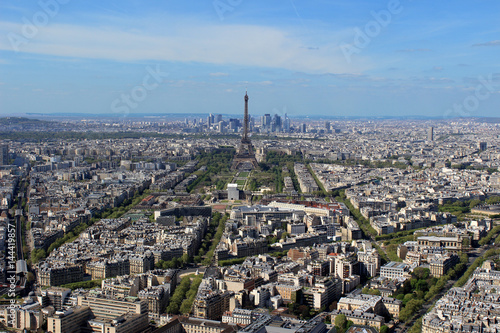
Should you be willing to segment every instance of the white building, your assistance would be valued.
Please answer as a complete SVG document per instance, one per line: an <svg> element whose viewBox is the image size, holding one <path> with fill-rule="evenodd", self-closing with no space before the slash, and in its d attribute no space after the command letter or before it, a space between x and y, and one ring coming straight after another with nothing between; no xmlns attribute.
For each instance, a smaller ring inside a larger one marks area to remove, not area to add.
<svg viewBox="0 0 500 333"><path fill-rule="evenodd" d="M239 193L238 184L228 184L227 186L228 196L228 200L239 200Z"/></svg>
<svg viewBox="0 0 500 333"><path fill-rule="evenodd" d="M394 262L390 262L380 268L380 276L383 277L391 279L395 279L409 276L410 272L409 271L410 266L409 265L405 263L396 262L392 261Z"/></svg>

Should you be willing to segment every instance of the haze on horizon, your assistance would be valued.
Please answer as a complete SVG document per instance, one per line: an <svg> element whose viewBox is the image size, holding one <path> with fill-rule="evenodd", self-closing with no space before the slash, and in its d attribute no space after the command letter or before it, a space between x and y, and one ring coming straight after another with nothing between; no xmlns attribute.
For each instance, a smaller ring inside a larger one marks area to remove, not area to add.
<svg viewBox="0 0 500 333"><path fill-rule="evenodd" d="M238 114L243 112L243 96L248 88L250 113L257 116L266 113L287 113L291 116L311 115L376 117L389 116L454 117L461 116L498 116L500 103L500 27L498 23L500 3L494 0L439 2L427 0L363 0L313 1L297 0L275 1L252 0L136 1L113 1L44 0L21 3L9 0L0 2L0 116L44 113L115 114L118 118L129 114L190 113L215 113Z"/></svg>

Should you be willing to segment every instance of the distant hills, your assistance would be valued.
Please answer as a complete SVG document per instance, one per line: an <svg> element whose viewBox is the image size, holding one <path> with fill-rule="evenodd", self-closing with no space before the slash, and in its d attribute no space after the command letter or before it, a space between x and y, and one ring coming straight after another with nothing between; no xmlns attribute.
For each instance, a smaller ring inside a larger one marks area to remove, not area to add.
<svg viewBox="0 0 500 333"><path fill-rule="evenodd" d="M478 122L493 123L500 123L500 118L498 117L482 117L477 119Z"/></svg>
<svg viewBox="0 0 500 333"><path fill-rule="evenodd" d="M3 117L5 118L0 118L0 126L12 126L27 125L31 125L42 126L45 124L47 125L56 123L53 121L48 121L31 118L19 117Z"/></svg>

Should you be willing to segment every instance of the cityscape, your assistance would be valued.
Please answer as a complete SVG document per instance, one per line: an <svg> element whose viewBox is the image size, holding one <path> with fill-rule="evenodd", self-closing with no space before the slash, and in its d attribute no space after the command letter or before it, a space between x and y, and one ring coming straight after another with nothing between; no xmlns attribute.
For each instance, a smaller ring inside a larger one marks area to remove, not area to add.
<svg viewBox="0 0 500 333"><path fill-rule="evenodd" d="M94 119L48 121L17 117L2 118L1 247L2 310L0 320L5 329L57 332L95 331L104 332L198 332L205 330L212 332L292 332L496 332L500 329L495 308L499 301L500 265L500 148L499 125L478 119L428 120L295 120L277 115L251 116L248 92L241 101L242 117L228 118L219 114L172 121L114 121Z"/></svg>
<svg viewBox="0 0 500 333"><path fill-rule="evenodd" d="M0 270L0 332L113 333L500 333L500 71L498 67L498 3L491 0L447 4L423 1L286 1L276 2L233 0L140 2L127 0L93 1L44 0L22 4L8 0L0 3Z"/></svg>

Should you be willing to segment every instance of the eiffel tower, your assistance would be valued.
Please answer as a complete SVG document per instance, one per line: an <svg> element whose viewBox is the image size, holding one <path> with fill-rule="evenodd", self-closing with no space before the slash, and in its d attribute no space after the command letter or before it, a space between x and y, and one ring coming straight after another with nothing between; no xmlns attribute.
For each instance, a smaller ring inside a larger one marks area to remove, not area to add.
<svg viewBox="0 0 500 333"><path fill-rule="evenodd" d="M243 135L240 143L237 149L236 154L233 160L232 167L233 170L241 169L246 170L250 170L259 167L254 153L252 144L250 139L248 136L248 126L249 122L248 109L248 102L249 98L246 92L244 99L245 101L244 120Z"/></svg>

